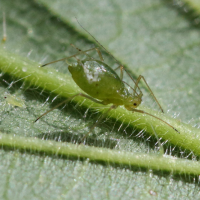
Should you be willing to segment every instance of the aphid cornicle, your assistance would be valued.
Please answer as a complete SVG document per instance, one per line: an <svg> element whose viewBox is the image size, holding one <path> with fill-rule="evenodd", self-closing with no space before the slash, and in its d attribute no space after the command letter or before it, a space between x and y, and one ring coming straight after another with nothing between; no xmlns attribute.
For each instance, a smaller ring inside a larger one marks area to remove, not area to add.
<svg viewBox="0 0 200 200"><path fill-rule="evenodd" d="M149 86L146 81L144 77L140 75L136 81L130 75L124 68L123 66L119 64L121 71L120 78L117 74L113 69L104 62L102 55L98 47L83 51L72 45L75 48L80 52L76 54L59 60L58 60L42 65L41 67L60 61L66 60L73 57L77 60L77 63L68 65L69 72L71 73L73 79L76 83L85 93L79 93L67 99L43 114L35 120L35 122L43 116L63 104L67 102L76 96L82 96L91 100L94 102L105 105L112 104L112 105L94 125L90 128L90 132L99 122L110 110L115 109L119 106L123 105L128 110L133 112L137 112L149 115L161 121L169 126L178 132L175 128L168 123L161 119L142 110L136 109L141 103L143 94L141 90L138 85L141 79L145 82L151 94L159 106L163 113L163 110ZM123 81L123 71L124 69L136 85L132 89L134 93L130 93L127 88L127 83ZM99 56L100 60L95 59L88 55L87 52L91 51L96 50ZM86 30L80 25L86 32L92 36L99 45L119 63L119 61L111 54ZM76 56L80 55L85 54L87 58L83 60L78 59Z"/></svg>

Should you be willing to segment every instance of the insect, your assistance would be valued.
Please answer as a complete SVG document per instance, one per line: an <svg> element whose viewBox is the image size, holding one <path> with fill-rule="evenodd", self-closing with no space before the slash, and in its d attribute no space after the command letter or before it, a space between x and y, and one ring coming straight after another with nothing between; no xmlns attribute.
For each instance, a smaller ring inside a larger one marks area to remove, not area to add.
<svg viewBox="0 0 200 200"><path fill-rule="evenodd" d="M20 98L15 96L16 95L7 94L3 97L5 98L7 103L17 107L25 107L24 101Z"/></svg>
<svg viewBox="0 0 200 200"><path fill-rule="evenodd" d="M141 74L135 81L131 76L115 57L100 44L86 29L82 27L80 23L78 22L81 27L100 45L97 47L92 48L88 50L83 51L72 44L70 45L75 48L79 51L77 54L67 57L45 64L40 67L43 67L61 61L67 60L74 57L77 61L77 63L68 65L68 69L71 74L74 81L85 93L79 93L71 97L57 105L40 116L35 120L35 122L45 115L61 105L67 102L77 96L81 96L89 99L94 102L104 105L112 104L110 107L90 129L90 132L83 137L85 138L93 129L112 109L116 109L117 107L122 105L129 111L136 112L148 115L157 119L161 121L179 133L178 130L164 120L142 110L136 109L141 103L143 94L138 84L142 79L147 86L152 96L160 108L163 113L163 110L161 106L144 78ZM103 47L103 49L114 58L119 65L120 71L120 76L109 66L105 63L99 47ZM125 70L129 76L133 81L135 85L133 89L130 85L123 81L123 71ZM93 58L86 53L91 51L96 51L99 56L99 60ZM76 57L81 54L86 56L86 59L81 60ZM131 93L128 91L127 86L131 87L133 92Z"/></svg>

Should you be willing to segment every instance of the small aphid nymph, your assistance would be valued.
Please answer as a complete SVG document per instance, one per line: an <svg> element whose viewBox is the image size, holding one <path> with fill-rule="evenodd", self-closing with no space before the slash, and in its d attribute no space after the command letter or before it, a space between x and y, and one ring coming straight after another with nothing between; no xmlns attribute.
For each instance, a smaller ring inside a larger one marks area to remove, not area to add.
<svg viewBox="0 0 200 200"><path fill-rule="evenodd" d="M91 100L94 102L105 105L112 104L110 107L94 125L90 128L90 132L83 137L86 137L101 120L101 119L105 117L110 110L115 109L119 106L123 105L126 109L133 112L137 112L149 115L161 121L169 126L178 132L175 128L168 123L161 119L142 110L136 109L141 103L143 94L138 84L142 80L143 80L150 92L152 96L163 113L163 110L161 106L144 78L141 74L135 81L131 76L126 70L113 55L102 46L91 34L80 25L99 45L101 47L119 63L119 67L121 71L120 76L109 66L105 63L102 55L98 47L92 48L88 50L83 51L71 44L71 46L78 50L78 53L74 55L42 65L41 67L60 61L66 60L70 58L75 58L77 61L77 63L68 65L69 72L71 73L73 79L76 83L85 93L79 93L67 99L43 114L35 120L35 122L43 116L56 108L72 99L76 96L82 96ZM125 82L123 80L123 71L125 70L129 77L133 80L134 84L135 84L133 88ZM95 59L88 55L87 52L95 50L98 53L100 60ZM78 59L77 56L82 54L86 56L86 59L82 60ZM127 85L132 89L132 93L128 92Z"/></svg>
<svg viewBox="0 0 200 200"><path fill-rule="evenodd" d="M25 103L24 103L23 99L20 98L15 96L16 95L6 94L4 97L7 103L13 106L20 107L25 107Z"/></svg>

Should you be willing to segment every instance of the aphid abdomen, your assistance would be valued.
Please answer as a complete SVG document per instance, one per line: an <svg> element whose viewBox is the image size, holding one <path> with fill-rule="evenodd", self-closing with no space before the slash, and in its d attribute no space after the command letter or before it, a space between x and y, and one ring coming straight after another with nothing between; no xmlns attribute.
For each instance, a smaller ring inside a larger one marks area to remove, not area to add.
<svg viewBox="0 0 200 200"><path fill-rule="evenodd" d="M106 102L107 103L112 103L117 105L121 105L125 95L127 95L127 91L125 87L123 82L122 82L117 74L108 66L104 63L100 61L96 60L84 60L79 63L72 65L68 66L68 67L73 79L80 88L85 92L91 96L98 99Z"/></svg>

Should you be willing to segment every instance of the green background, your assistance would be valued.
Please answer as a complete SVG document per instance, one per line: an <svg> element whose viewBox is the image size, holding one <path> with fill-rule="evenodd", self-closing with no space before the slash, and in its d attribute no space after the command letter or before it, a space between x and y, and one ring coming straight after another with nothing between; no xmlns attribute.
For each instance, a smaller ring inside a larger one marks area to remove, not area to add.
<svg viewBox="0 0 200 200"><path fill-rule="evenodd" d="M11 52L26 60L27 58L38 63L43 63L71 55L77 52L70 46L71 43L84 50L94 47L94 41L78 24L75 18L110 52L123 64L128 68L131 74L135 77L141 74L145 77L165 111L166 115L175 118L171 123L182 131L178 137L176 131L167 136L167 131L159 132L160 121L156 123L151 134L145 129L148 123L151 128L151 121L134 121L135 126L121 120L121 113L117 111L112 120L107 118L106 122L97 127L88 139L88 144L112 149L122 152L128 152L159 155L159 145L154 136L155 130L164 146L165 154L196 160L199 151L184 145L185 141L180 138L187 138L187 133L195 132L195 141L198 140L199 110L199 47L199 28L198 7L190 8L180 2L151 0L139 1L49 1L42 0L37 1L0 1L0 12L5 12L6 20L7 40L5 44L1 44L1 49ZM160 162L155 159L154 163L158 162L158 170L154 174L148 164L144 167L138 166L116 165L112 163L89 162L89 160L73 159L54 154L50 156L47 151L37 154L38 149L20 152L14 144L12 150L3 147L0 153L1 158L0 167L1 176L0 181L1 199L153 199L199 199L198 177L190 175L190 171L182 175L174 174L170 167L164 171L159 169ZM7 135L15 135L23 138L30 137L44 139L44 143L54 139L60 143L67 142L76 143L88 130L98 116L98 109L92 111L89 106L82 101L70 103L64 108L54 110L35 124L32 123L39 115L49 109L53 100L53 106L62 98L52 90L44 91L40 87L40 81L30 87L22 80L11 75L5 75L2 71L0 80L1 102L0 131ZM145 111L149 107L154 110L158 110L156 104L150 99L145 86L140 84L145 96L142 107ZM67 73L67 67L66 63L58 63L47 68L46 73L55 73L55 69L60 73ZM9 93L24 103L26 107L15 107L3 98ZM117 67L116 61L103 51L106 62L113 68ZM141 120L143 116L133 114ZM155 191L157 196L151 195L151 191ZM131 84L130 80L125 76L125 80ZM191 126L187 126L181 123L191 124ZM69 77L69 84L73 84ZM2 25L2 13L0 17ZM143 128L139 128L141 122ZM192 146L194 144L188 139Z"/></svg>

